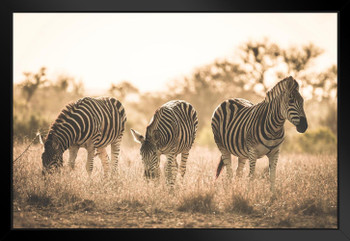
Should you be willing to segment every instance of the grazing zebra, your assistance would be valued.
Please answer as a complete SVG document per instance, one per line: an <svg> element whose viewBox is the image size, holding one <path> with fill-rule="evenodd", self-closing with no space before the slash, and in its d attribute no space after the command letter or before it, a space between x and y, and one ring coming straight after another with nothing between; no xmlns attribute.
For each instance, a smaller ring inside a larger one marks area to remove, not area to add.
<svg viewBox="0 0 350 241"><path fill-rule="evenodd" d="M126 120L126 116L124 108L121 103L117 99L110 97L101 97L97 98L85 97L65 107L51 126L44 144L44 151L42 155L43 171L43 175L47 172L63 165L63 153L67 148L69 151L69 163L72 169L74 168L76 156L80 147L84 147L87 151L87 158L86 169L90 177L93 167L93 160L94 156L98 155L102 162L105 175L108 173L109 168L108 159L108 155L106 151L106 146L111 144L111 157L114 171L117 166L120 149L120 143L124 132L124 128Z"/></svg>
<svg viewBox="0 0 350 241"><path fill-rule="evenodd" d="M238 166L236 170L236 176L241 177L243 169L246 159L249 159L250 170L249 177L254 178L256 160L266 155L269 160L270 187L273 192L275 189L275 183L276 167L279 155L280 146L284 140L284 125L286 118L296 127L297 131L301 133L305 132L308 126L306 116L303 107L303 99L299 92L299 86L296 80L291 76L278 82L272 89L267 92L265 99L261 102L255 105L248 101L240 98L227 100L221 103L213 113L211 125L215 141L222 155L217 170L216 177L218 177L224 165L226 167L228 178L232 178L231 155L232 154L238 157Z"/></svg>
<svg viewBox="0 0 350 241"><path fill-rule="evenodd" d="M172 189L176 178L176 171L174 174L174 170L177 166L176 156L181 153L180 175L184 176L186 169L186 162L188 158L191 147L195 139L198 123L197 115L196 111L191 104L181 100L174 100L166 103L164 105L157 109L147 128L145 137L136 131L131 129L132 134L136 142L141 143L140 151L145 170L144 174L146 178L158 178L160 175L159 165L160 161L160 155L165 154L167 158L167 162L165 168L165 173L168 183Z"/></svg>

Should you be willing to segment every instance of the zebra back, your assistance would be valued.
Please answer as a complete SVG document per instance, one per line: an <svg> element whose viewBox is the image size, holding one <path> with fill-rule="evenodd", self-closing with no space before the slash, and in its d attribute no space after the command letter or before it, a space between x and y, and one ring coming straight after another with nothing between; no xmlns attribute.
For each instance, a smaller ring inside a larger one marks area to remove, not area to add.
<svg viewBox="0 0 350 241"><path fill-rule="evenodd" d="M160 149L167 147L170 149L174 148L178 150L189 148L191 147L195 139L198 126L198 122L197 113L193 106L185 101L181 100L174 100L166 103L157 110L154 115L150 123L147 127L146 134L146 140L149 140L156 144L157 148Z"/></svg>
<svg viewBox="0 0 350 241"><path fill-rule="evenodd" d="M60 145L62 150L65 150L73 144L82 145L88 140L92 139L96 147L104 146L117 138L120 134L124 133L126 118L125 110L120 101L112 97L101 97L97 98L85 97L73 103L68 104L61 112L51 126L47 139L56 138Z"/></svg>

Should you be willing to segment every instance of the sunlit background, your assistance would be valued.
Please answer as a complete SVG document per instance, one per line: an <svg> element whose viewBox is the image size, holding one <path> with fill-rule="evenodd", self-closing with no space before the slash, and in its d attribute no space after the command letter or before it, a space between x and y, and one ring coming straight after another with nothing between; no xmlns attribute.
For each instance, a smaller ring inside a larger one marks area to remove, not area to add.
<svg viewBox="0 0 350 241"><path fill-rule="evenodd" d="M23 72L36 70L46 65L48 78L63 73L68 74L83 81L87 92L94 94L107 90L112 83L117 83L123 80L127 80L142 91L163 90L167 83L175 79L191 74L194 68L213 62L215 59L236 57L235 49L241 44L250 40L262 40L265 36L282 47L312 43L326 51L317 62L317 67L321 68L336 63L337 59L337 41L336 14L275 13L273 14L263 13L141 13L15 13L14 17L14 78L15 84L24 79Z"/></svg>
<svg viewBox="0 0 350 241"><path fill-rule="evenodd" d="M199 134L197 140L198 144L213 147L214 143L210 127L210 118L216 106L226 99L239 97L248 99L255 103L262 101L266 91L284 77L291 75L299 81L310 126L306 135L300 135L289 125L284 150L292 152L315 151L336 151L337 44L337 13L331 13L15 13L13 17L14 23L13 33L14 137L19 141L32 138L39 129L44 135L60 111L68 103L87 95L91 96L108 95L121 100L126 109L128 120L127 128L133 127L143 133L154 112L159 106L171 99L184 99L193 104L199 115ZM124 141L128 144L129 132Z"/></svg>

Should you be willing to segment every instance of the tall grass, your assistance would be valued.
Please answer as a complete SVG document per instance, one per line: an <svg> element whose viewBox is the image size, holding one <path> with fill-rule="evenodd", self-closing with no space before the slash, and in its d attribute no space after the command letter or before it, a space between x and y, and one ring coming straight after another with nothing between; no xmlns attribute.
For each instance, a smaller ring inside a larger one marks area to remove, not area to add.
<svg viewBox="0 0 350 241"><path fill-rule="evenodd" d="M244 216L248 218L259 218L265 220L267 224L257 224L257 227L327 227L336 228L337 206L337 163L335 155L282 155L277 166L276 193L276 198L273 198L269 190L269 183L266 169L269 161L265 158L258 160L256 170L256 179L250 183L247 177L250 165L246 164L242 179L227 180L225 169L216 181L215 174L220 154L218 150L211 150L197 146L191 150L187 165L187 170L183 179L179 174L176 181L175 191L171 194L165 183L164 172L165 157L161 156L161 176L159 182L148 181L143 178L143 167L137 146L122 146L121 151L118 172L105 180L100 160L96 157L94 161L94 168L90 178L85 170L86 152L83 148L79 151L75 169L71 171L66 161L61 172L45 178L41 175L41 160L42 146L34 144L24 156L13 164L13 204L14 210L55 210L71 212L85 212L94 211L111 213L122 210L130 212L136 210L144 212L148 215L175 212L208 215L208 219L212 214L225 216L230 215ZM14 159L25 149L26 145L14 143ZM233 168L237 166L237 159L232 156ZM69 160L67 151L64 155L64 160ZM233 222L232 227L237 227Z"/></svg>

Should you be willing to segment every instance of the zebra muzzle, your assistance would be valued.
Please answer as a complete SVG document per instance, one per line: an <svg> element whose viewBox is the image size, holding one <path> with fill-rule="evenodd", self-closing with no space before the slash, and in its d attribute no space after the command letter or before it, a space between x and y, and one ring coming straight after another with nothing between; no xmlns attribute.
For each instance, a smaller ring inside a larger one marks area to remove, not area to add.
<svg viewBox="0 0 350 241"><path fill-rule="evenodd" d="M144 177L147 179L155 179L159 177L159 175L156 175L158 174L154 171L145 170L144 173Z"/></svg>
<svg viewBox="0 0 350 241"><path fill-rule="evenodd" d="M50 175L54 173L55 171L55 169L53 168L43 168L42 171L42 176Z"/></svg>
<svg viewBox="0 0 350 241"><path fill-rule="evenodd" d="M144 176L147 180L148 179L150 178L149 171L145 170L144 172Z"/></svg>
<svg viewBox="0 0 350 241"><path fill-rule="evenodd" d="M307 119L304 117L300 117L300 121L298 125L296 126L297 130L299 133L303 133L307 130L308 126Z"/></svg>
<svg viewBox="0 0 350 241"><path fill-rule="evenodd" d="M155 178L155 174L153 172L146 170L145 169L144 175L146 179L154 179Z"/></svg>

